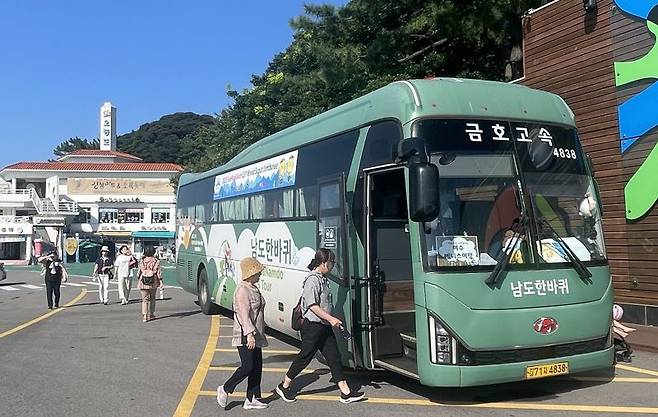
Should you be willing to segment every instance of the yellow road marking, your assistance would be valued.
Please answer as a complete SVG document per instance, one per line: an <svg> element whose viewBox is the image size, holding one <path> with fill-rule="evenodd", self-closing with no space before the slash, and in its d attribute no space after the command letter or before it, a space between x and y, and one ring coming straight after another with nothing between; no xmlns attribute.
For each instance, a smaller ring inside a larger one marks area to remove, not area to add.
<svg viewBox="0 0 658 417"><path fill-rule="evenodd" d="M82 289L79 295L69 302L65 304L61 307L50 311L41 316L31 320L16 327L0 334L0 339L10 335L41 321L58 313L62 311L66 308L71 306L81 299L86 295L87 291L86 289Z"/></svg>
<svg viewBox="0 0 658 417"><path fill-rule="evenodd" d="M645 374L654 376L658 376L658 371L649 370L641 368L629 366L628 365L616 364L616 368L624 370L632 371L633 372Z"/></svg>
<svg viewBox="0 0 658 417"><path fill-rule="evenodd" d="M227 366L212 366L208 368L211 371L234 371L238 368ZM286 373L288 370L288 368L263 368L261 372L268 373ZM304 369L301 373L305 374L312 373L316 371L324 371L329 372L329 369Z"/></svg>
<svg viewBox="0 0 658 417"><path fill-rule="evenodd" d="M603 377L572 377L568 379L589 382L603 382L636 383L658 383L658 378L650 378L642 377L644 378L622 377L607 378Z"/></svg>
<svg viewBox="0 0 658 417"><path fill-rule="evenodd" d="M577 411L599 413L605 412L610 413L658 414L658 408L654 407L634 407L587 405L571 404L550 404L499 402L474 404L466 402L437 402L425 399L380 398L375 398L369 397L364 402L379 404L408 405L423 406L433 406L457 408L507 409L530 410L557 411ZM322 401L339 402L339 394L331 396L327 395L313 395L301 394L296 396L297 399L311 401ZM198 395L205 396L214 396L217 394L213 391L201 391ZM230 395L236 397L244 397L246 392L235 392ZM262 397L265 399L275 395L271 393L267 393Z"/></svg>
<svg viewBox="0 0 658 417"><path fill-rule="evenodd" d="M202 387L212 360L219 335L219 316L212 316L209 336L204 350L202 356L185 392L182 397L174 414L174 417L189 417L191 414Z"/></svg>
<svg viewBox="0 0 658 417"><path fill-rule="evenodd" d="M284 350L268 349L264 349L263 348L262 353L273 354L297 354L300 352L297 350ZM231 349L223 348L218 348L214 350L217 352L228 352L237 353L237 349L235 348Z"/></svg>

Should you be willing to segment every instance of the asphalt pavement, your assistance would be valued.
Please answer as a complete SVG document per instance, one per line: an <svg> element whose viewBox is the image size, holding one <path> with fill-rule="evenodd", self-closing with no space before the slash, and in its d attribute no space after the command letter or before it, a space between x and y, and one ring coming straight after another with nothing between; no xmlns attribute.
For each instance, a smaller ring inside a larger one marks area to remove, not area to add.
<svg viewBox="0 0 658 417"><path fill-rule="evenodd" d="M231 318L224 316L205 316L200 313L192 295L172 287L166 289L166 299L157 301L156 320L142 324L138 291L134 288L129 306L119 305L115 284L111 284L110 305L99 304L95 287L88 277L74 276L62 291L61 309L47 310L42 278L37 272L13 271L8 279L0 283L0 416L117 416L162 417L236 415L265 413L269 416L441 416L572 416L576 414L605 415L621 414L658 415L658 397L655 393L658 382L658 354L636 351L632 363L619 365L610 372L463 389L427 388L401 376L382 371L346 373L351 386L366 391L368 401L346 405L338 403L338 391L329 381L328 368L316 359L294 383L299 394L297 402L288 405L271 393L285 372L297 350L295 344L279 335L269 336L270 345L264 352L263 394L270 407L267 411L247 411L242 409L244 383L230 399L227 410L220 410L215 401L215 388L226 380L239 364L238 352L230 346Z"/></svg>

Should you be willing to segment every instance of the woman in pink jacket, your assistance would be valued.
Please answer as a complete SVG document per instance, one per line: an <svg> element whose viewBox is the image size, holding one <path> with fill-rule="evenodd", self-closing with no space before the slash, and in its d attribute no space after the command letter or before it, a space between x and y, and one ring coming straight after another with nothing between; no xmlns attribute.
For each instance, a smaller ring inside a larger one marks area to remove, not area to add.
<svg viewBox="0 0 658 417"><path fill-rule="evenodd" d="M249 257L242 260L240 264L242 275L242 281L235 290L233 302L234 312L234 320L232 346L236 346L241 360L241 365L225 383L217 388L217 402L223 408L227 406L228 395L234 391L237 385L248 377L248 383L246 397L243 407L245 409L266 409L269 405L260 401L261 393L260 385L262 374L262 348L268 345L264 330L265 326L264 319L264 313L265 301L259 290L255 285L259 280L264 267L257 259Z"/></svg>

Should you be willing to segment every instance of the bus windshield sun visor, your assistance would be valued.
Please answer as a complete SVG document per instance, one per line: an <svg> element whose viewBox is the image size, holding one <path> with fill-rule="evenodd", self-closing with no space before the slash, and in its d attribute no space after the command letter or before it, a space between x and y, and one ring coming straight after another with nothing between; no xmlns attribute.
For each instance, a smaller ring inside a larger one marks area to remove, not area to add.
<svg viewBox="0 0 658 417"><path fill-rule="evenodd" d="M563 249L566 255L581 279L586 282L591 282L592 274L564 240L544 217L538 217L538 227L545 228L550 231L554 238Z"/></svg>
<svg viewBox="0 0 658 417"><path fill-rule="evenodd" d="M508 244L501 247L500 251L496 259L497 263L490 275L484 282L491 287L495 287L502 278L510 262L516 246L521 240L526 233L528 217L525 213L522 213L520 218L515 218L512 224L509 228L513 233L512 237L509 239Z"/></svg>

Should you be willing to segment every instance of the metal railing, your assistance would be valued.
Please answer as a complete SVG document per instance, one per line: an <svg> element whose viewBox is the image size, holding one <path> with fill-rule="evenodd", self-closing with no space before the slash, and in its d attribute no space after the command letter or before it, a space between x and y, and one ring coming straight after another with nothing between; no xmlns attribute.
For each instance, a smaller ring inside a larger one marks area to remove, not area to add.
<svg viewBox="0 0 658 417"><path fill-rule="evenodd" d="M30 188L26 189L9 190L4 188L0 190L0 194L11 195L23 195L29 198L38 214L43 215L51 214L66 215L77 215L79 212L79 208L77 203L72 201L66 201L60 200L55 203L50 198L41 198L34 189Z"/></svg>
<svg viewBox="0 0 658 417"><path fill-rule="evenodd" d="M4 187L0 188L0 194L16 194L20 195L21 194L25 195L29 194L35 190L31 189L20 189L12 190L8 188Z"/></svg>

